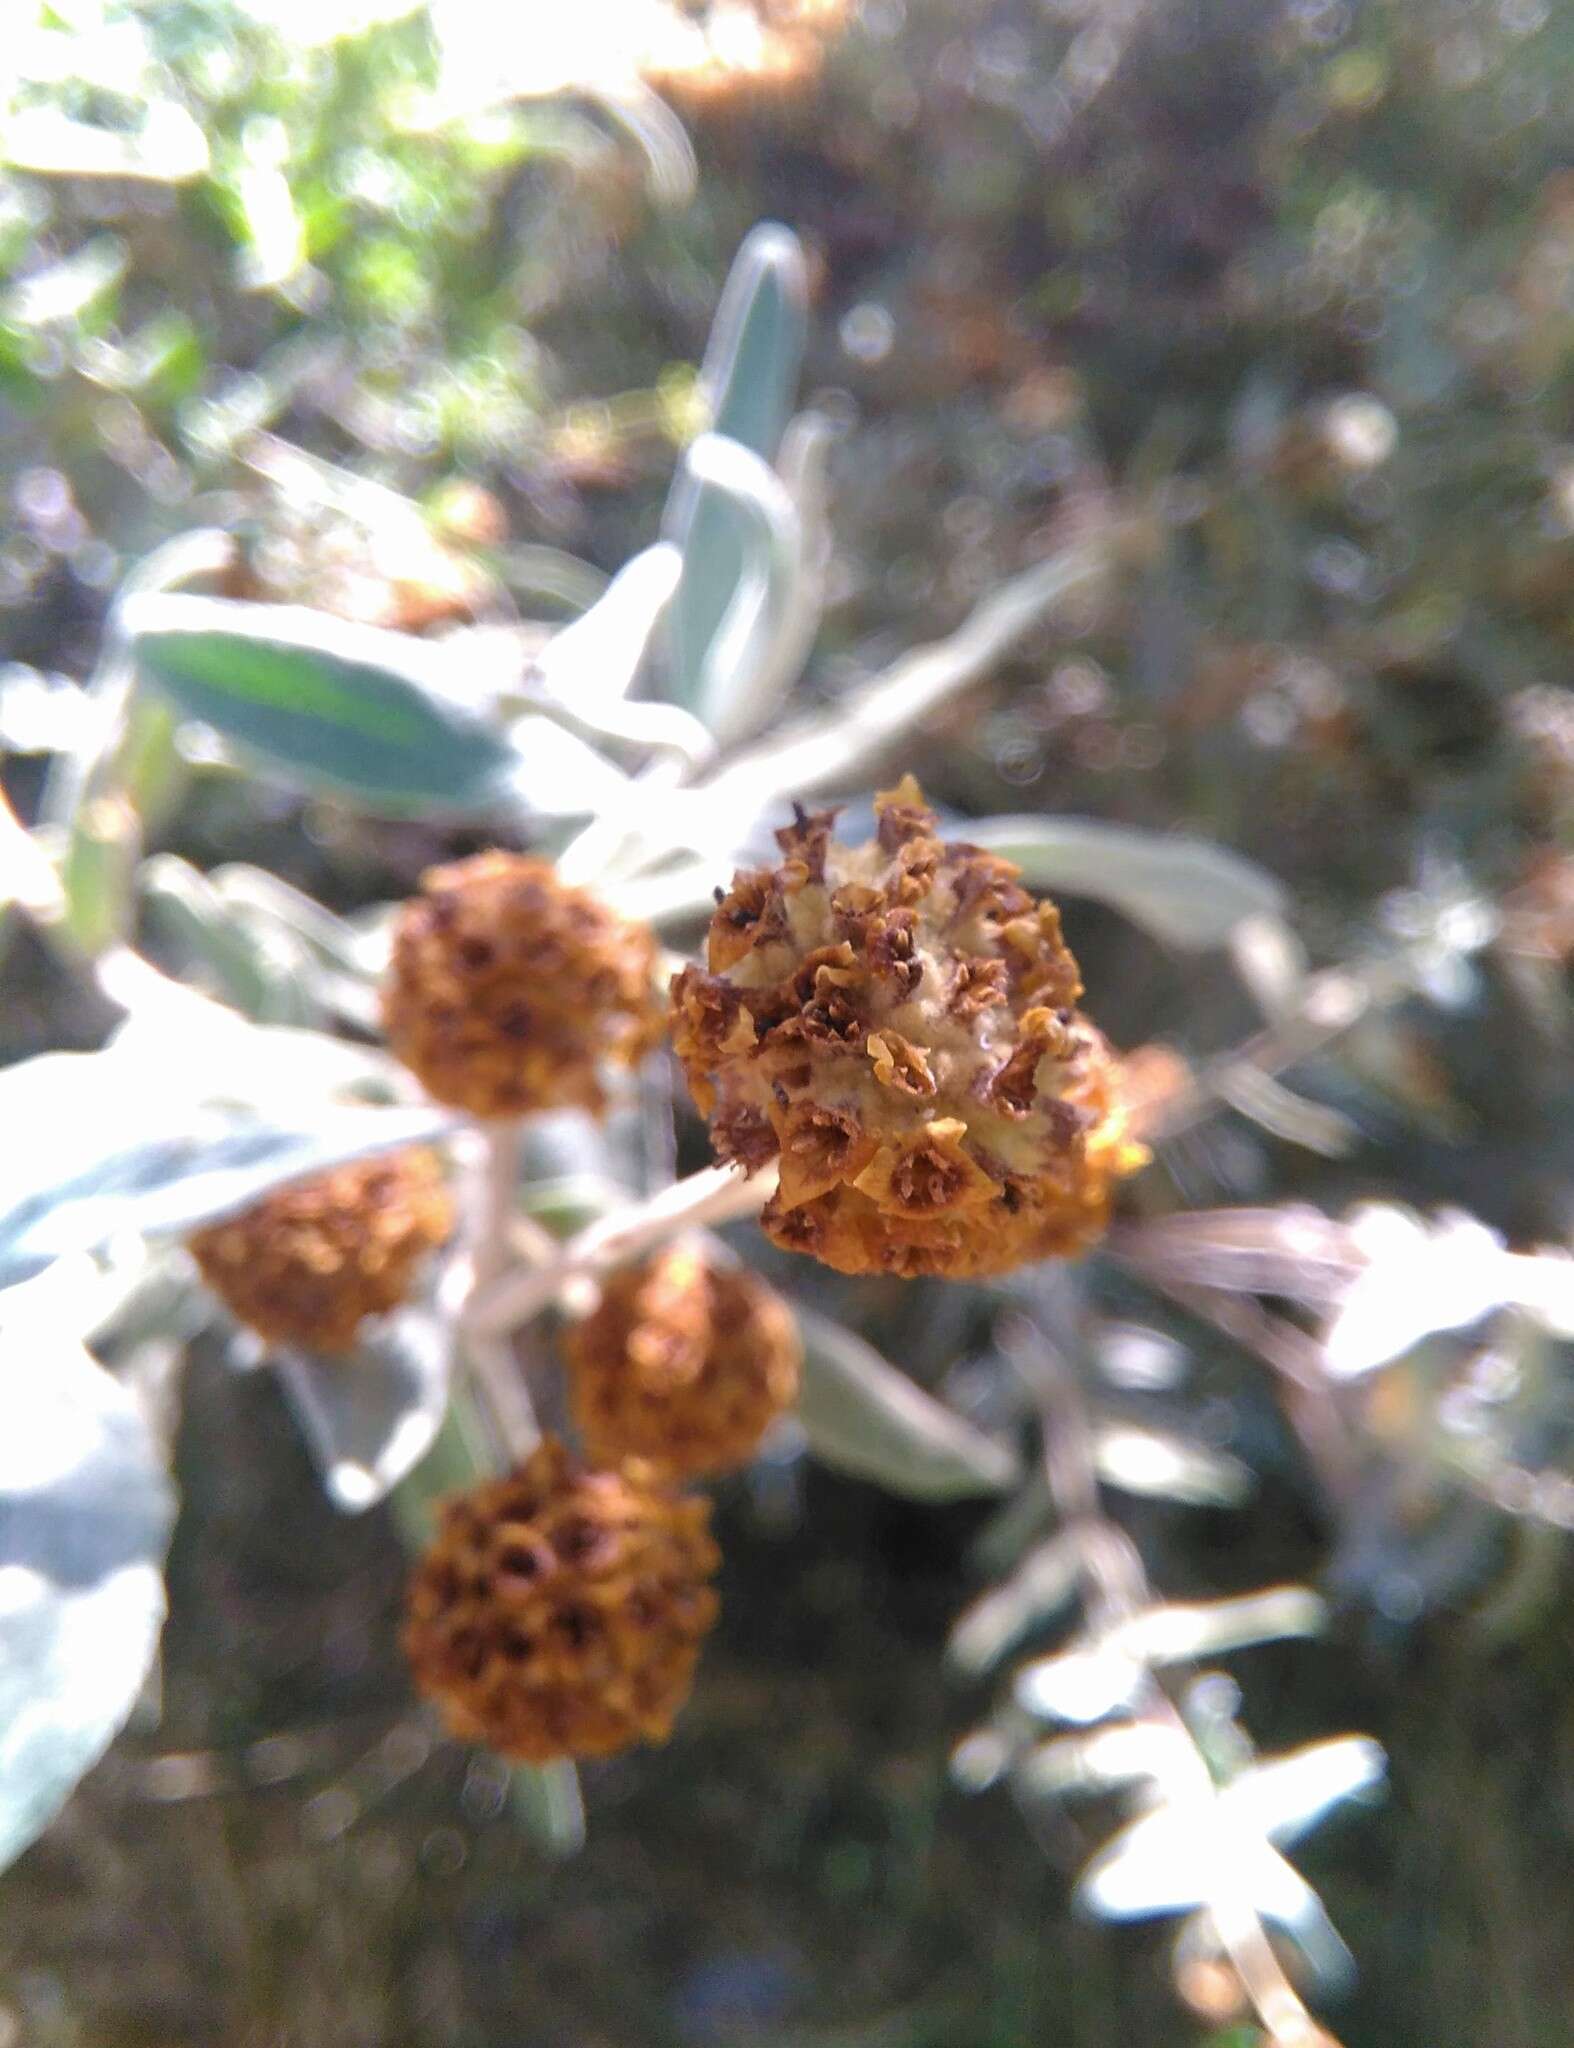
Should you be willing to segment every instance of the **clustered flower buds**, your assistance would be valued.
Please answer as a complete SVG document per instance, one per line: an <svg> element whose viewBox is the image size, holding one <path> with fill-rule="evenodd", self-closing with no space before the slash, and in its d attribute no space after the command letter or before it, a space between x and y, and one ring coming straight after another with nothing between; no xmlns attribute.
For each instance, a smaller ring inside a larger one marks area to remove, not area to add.
<svg viewBox="0 0 1574 2048"><path fill-rule="evenodd" d="M188 1242L206 1282L239 1320L269 1340L337 1354L352 1350L362 1319L392 1310L407 1298L420 1260L448 1238L453 1214L437 1156L421 1148L358 1161L276 1190L248 1209L201 1229Z"/></svg>
<svg viewBox="0 0 1574 2048"><path fill-rule="evenodd" d="M749 1461L768 1427L796 1397L801 1351L796 1325L787 1305L775 1291L747 1271L714 1264L692 1246L674 1246L610 1276L597 1309L567 1332L563 1344L573 1376L573 1416L593 1457L608 1460L636 1454L677 1475L715 1473Z"/></svg>
<svg viewBox="0 0 1574 2048"><path fill-rule="evenodd" d="M718 1602L707 1582L720 1560L708 1532L709 1502L669 1491L637 1460L616 1470L584 1471L560 1442L548 1438L517 1471L444 1502L437 1538L417 1568L410 1585L403 1642L419 1689L440 1704L451 1732L513 1758L532 1761L611 1754L638 1741L663 1741L689 1692L701 1642L714 1621Z"/></svg>
<svg viewBox="0 0 1574 2048"><path fill-rule="evenodd" d="M1128 1136L1117 1061L1100 1033L1075 1006L1082 986L1054 904L1029 896L1013 863L967 843L943 841L912 777L876 800L877 834L869 844L846 848L830 838L835 813L803 814L777 836L784 857L776 867L738 873L711 920L705 971L690 967L673 981L674 1041L720 1157L754 1169L779 1159L779 1187L762 1214L769 1237L843 1271L962 1277L1003 1272L1035 1259L1073 1254L1095 1242L1105 1228L1113 1183L1146 1156Z"/></svg>
<svg viewBox="0 0 1574 2048"><path fill-rule="evenodd" d="M621 920L588 892L562 883L549 862L494 850L429 872L398 920L383 1007L388 1042L435 1099L478 1118L510 1118L548 1107L581 1106L596 1112L604 1105L601 1070L605 1063L636 1064L659 1039L662 1019L652 986L656 947L648 930Z"/></svg>

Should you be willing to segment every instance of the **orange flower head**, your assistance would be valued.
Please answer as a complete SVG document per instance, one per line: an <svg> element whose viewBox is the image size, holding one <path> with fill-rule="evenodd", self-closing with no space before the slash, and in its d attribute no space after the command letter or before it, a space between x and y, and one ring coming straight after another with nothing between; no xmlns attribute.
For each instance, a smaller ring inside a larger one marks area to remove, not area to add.
<svg viewBox="0 0 1574 2048"><path fill-rule="evenodd" d="M717 1265L693 1248L676 1245L610 1276L596 1310L565 1333L564 1348L573 1376L575 1420L591 1453L600 1460L635 1454L677 1475L712 1473L739 1467L753 1456L766 1429L796 1398L802 1347L791 1311L777 1293L748 1271Z"/></svg>
<svg viewBox="0 0 1574 2048"><path fill-rule="evenodd" d="M454 1218L438 1158L428 1150L417 1149L358 1161L274 1191L250 1208L201 1229L188 1242L204 1279L237 1319L269 1340L330 1353L351 1351L363 1318L391 1311L408 1297L420 1261L449 1236Z"/></svg>
<svg viewBox="0 0 1574 2048"><path fill-rule="evenodd" d="M876 799L877 833L865 846L845 847L830 837L835 813L804 814L779 834L780 864L737 874L711 920L705 968L689 967L672 982L674 1042L719 1154L752 1170L776 1158L781 1180L761 1219L771 1239L844 1271L973 1277L1087 1249L1105 1230L1114 1183L1147 1157L1128 1134L1119 1064L1102 1035L1076 1006L1083 988L1055 906L1026 892L1014 863L965 842L944 841L916 783L910 778Z"/></svg>
<svg viewBox="0 0 1574 2048"><path fill-rule="evenodd" d="M405 904L397 924L383 1002L384 1027L393 1050L438 1101L483 1119L510 1118L529 1111L565 1106L604 1107L603 1067L635 1064L658 1042L663 1025L652 984L656 943L647 928L621 920L588 891L562 884L550 862L493 850L425 873L420 893Z"/></svg>
<svg viewBox="0 0 1574 2048"><path fill-rule="evenodd" d="M548 1439L516 1470L444 1502L438 1534L410 1580L403 1643L418 1689L439 1704L452 1734L522 1761L609 1755L639 1742L664 1741L690 1689L699 1650L718 1608L708 1581L720 1559L708 1532L709 1502L669 1491L649 1468L633 1460L616 1469L586 1471L555 1439Z"/></svg>

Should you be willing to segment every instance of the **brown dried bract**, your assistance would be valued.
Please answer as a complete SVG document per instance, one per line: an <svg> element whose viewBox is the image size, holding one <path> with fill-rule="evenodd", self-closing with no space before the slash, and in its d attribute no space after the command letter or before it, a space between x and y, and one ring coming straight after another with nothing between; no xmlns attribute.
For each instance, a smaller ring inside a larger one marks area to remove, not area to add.
<svg viewBox="0 0 1574 2048"><path fill-rule="evenodd" d="M572 1372L574 1417L592 1455L603 1460L636 1454L676 1476L720 1472L749 1462L769 1425L796 1399L801 1351L796 1325L781 1296L749 1272L711 1264L701 1252L680 1245L611 1275L597 1310L565 1333L564 1350Z"/></svg>
<svg viewBox="0 0 1574 2048"><path fill-rule="evenodd" d="M661 1016L651 985L657 949L649 930L620 919L588 891L564 885L549 862L495 850L426 873L420 894L404 904L396 929L382 1012L389 1043L435 1099L480 1118L504 1118L562 1105L601 1110L605 1064L635 1065L661 1037Z"/></svg>
<svg viewBox="0 0 1574 2048"><path fill-rule="evenodd" d="M663 1741L688 1695L701 1643L718 1610L708 1582L720 1559L708 1531L709 1502L668 1490L651 1469L633 1460L615 1470L584 1470L560 1442L548 1438L518 1470L444 1502L437 1538L412 1574L402 1642L419 1690L439 1704L452 1734L527 1762L612 1754L636 1743Z"/></svg>
<svg viewBox="0 0 1574 2048"><path fill-rule="evenodd" d="M1032 898L1011 861L964 842L942 842L916 784L910 778L878 800L875 839L855 848L831 841L829 814L802 815L780 835L784 865L739 875L712 923L704 969L688 968L672 985L675 1044L722 1156L755 1168L776 1152L781 1182L762 1217L770 1237L845 1271L972 1276L1085 1249L1104 1231L1114 1183L1146 1157L1127 1132L1119 1064L1096 1027L1075 1007L1082 985L1053 904Z"/></svg>
<svg viewBox="0 0 1574 2048"><path fill-rule="evenodd" d="M392 1310L408 1297L419 1262L451 1233L452 1211L438 1159L427 1150L413 1150L351 1163L311 1179L278 1189L245 1211L201 1229L188 1242L205 1280L238 1320L271 1341L335 1354L352 1350L362 1319Z"/></svg>

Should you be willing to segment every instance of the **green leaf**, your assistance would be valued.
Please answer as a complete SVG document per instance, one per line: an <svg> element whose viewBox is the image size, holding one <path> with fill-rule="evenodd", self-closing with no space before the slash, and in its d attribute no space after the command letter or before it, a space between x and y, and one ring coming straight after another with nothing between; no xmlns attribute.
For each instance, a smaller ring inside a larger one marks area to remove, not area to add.
<svg viewBox="0 0 1574 2048"><path fill-rule="evenodd" d="M162 1564L174 1515L174 1498L143 1412L78 1343L30 1317L14 1315L0 1331L0 1569L6 1592L0 1604L0 1867L14 1859L54 1818L85 1771L97 1761L134 1706L153 1659L165 1610Z"/></svg>
<svg viewBox="0 0 1574 2048"><path fill-rule="evenodd" d="M165 694L184 715L202 721L294 784L333 792L387 812L486 811L507 802L518 761L508 741L451 692L452 657L433 644L383 629L359 626L302 608L188 596L147 596L129 599L121 612L126 649L139 677Z"/></svg>
<svg viewBox="0 0 1574 2048"><path fill-rule="evenodd" d="M984 1434L926 1393L858 1336L827 1317L799 1309L805 1356L797 1413L815 1455L836 1469L870 1480L910 1498L939 1501L1006 1491L1020 1475L1020 1460L1009 1447Z"/></svg>
<svg viewBox="0 0 1574 2048"><path fill-rule="evenodd" d="M801 244L789 228L769 221L754 227L740 246L718 305L699 381L714 430L742 444L768 462L773 461L793 405L806 338L808 301L807 270Z"/></svg>
<svg viewBox="0 0 1574 2048"><path fill-rule="evenodd" d="M1222 946L1246 918L1281 916L1287 903L1282 883L1254 863L1210 841L1083 819L1022 816L968 822L962 836L1019 864L1029 887L1091 897L1111 905L1167 943L1190 950Z"/></svg>
<svg viewBox="0 0 1574 2048"><path fill-rule="evenodd" d="M241 906L228 900L208 877L175 855L157 855L143 864L138 880L150 917L180 950L182 960L195 965L203 985L247 1016L266 1023L307 1024L316 1019L317 1009L310 995L309 955L294 934L276 924L264 927Z"/></svg>

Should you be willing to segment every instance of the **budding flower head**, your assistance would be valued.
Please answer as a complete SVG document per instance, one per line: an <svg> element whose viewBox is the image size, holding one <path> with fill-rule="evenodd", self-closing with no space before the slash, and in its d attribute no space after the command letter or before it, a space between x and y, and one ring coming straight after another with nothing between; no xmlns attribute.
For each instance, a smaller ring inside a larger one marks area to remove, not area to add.
<svg viewBox="0 0 1574 2048"><path fill-rule="evenodd" d="M403 1642L417 1686L439 1704L454 1735L529 1762L611 1754L639 1741L664 1741L690 1689L700 1645L715 1618L718 1603L707 1583L720 1559L708 1532L709 1502L672 1493L636 1460L614 1470L585 1471L559 1441L548 1439L514 1472L444 1502L438 1535L411 1578Z"/></svg>
<svg viewBox="0 0 1574 2048"><path fill-rule="evenodd" d="M716 1264L693 1246L675 1246L614 1273L605 1284L598 1309L568 1331L562 1341L573 1376L574 1417L589 1449L600 1460L636 1454L677 1475L713 1473L741 1466L753 1456L765 1431L796 1397L802 1348L791 1312L776 1292L748 1271Z"/></svg>
<svg viewBox="0 0 1574 2048"><path fill-rule="evenodd" d="M753 1169L778 1158L781 1180L761 1219L771 1239L846 1272L979 1276L1086 1249L1105 1229L1113 1183L1146 1157L1127 1136L1117 1061L1100 1033L1075 1006L1082 986L1054 904L1029 896L1013 863L967 843L943 841L912 777L876 799L877 836L865 846L843 847L830 838L835 813L803 814L777 836L784 857L778 867L738 873L710 923L705 971L690 967L673 981L674 1041L719 1154Z"/></svg>
<svg viewBox="0 0 1574 2048"><path fill-rule="evenodd" d="M271 1341L332 1353L352 1350L363 1318L391 1311L409 1296L419 1261L448 1237L454 1218L437 1157L428 1150L418 1149L361 1160L276 1190L248 1209L201 1229L188 1242L205 1281L238 1320Z"/></svg>
<svg viewBox="0 0 1574 2048"><path fill-rule="evenodd" d="M515 1117L530 1110L578 1105L598 1112L605 1102L600 1071L605 1063L635 1065L659 1039L662 1021L652 986L656 944L648 930L620 919L587 891L563 884L549 862L500 850L428 871L398 920L382 1007L389 1044L436 1100L483 1119Z"/></svg>

